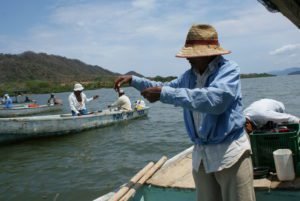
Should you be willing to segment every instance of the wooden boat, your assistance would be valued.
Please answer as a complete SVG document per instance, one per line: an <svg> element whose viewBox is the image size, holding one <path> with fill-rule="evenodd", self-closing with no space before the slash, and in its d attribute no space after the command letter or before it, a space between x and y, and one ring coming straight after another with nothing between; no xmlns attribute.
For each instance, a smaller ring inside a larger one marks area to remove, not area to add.
<svg viewBox="0 0 300 201"><path fill-rule="evenodd" d="M58 111L62 109L62 105L35 105L34 107L30 107L30 104L22 104L18 105L8 109L4 108L0 108L0 117L12 117L21 116L25 116L42 113L56 111Z"/></svg>
<svg viewBox="0 0 300 201"><path fill-rule="evenodd" d="M59 135L78 132L89 129L101 127L127 120L142 117L147 115L149 108L147 107L141 110L127 111L116 111L106 110L92 113L88 115L76 116L72 116L71 114L53 115L36 116L26 117L4 118L0 118L0 142L29 138L47 136Z"/></svg>
<svg viewBox="0 0 300 201"><path fill-rule="evenodd" d="M130 200L135 201L183 201L196 200L195 186L192 174L192 146L169 160L149 179L136 192ZM278 181L276 176L271 176L271 177L254 180L254 185L257 201L282 201L286 200L293 201L300 201L300 176L291 182L282 182ZM111 200L115 196L115 192L111 192L94 200L95 201L104 201Z"/></svg>

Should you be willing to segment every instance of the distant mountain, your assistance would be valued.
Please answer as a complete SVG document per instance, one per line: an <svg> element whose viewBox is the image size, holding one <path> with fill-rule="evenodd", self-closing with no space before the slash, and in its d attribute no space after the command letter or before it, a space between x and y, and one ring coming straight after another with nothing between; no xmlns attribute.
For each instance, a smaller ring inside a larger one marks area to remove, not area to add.
<svg viewBox="0 0 300 201"><path fill-rule="evenodd" d="M295 71L288 74L289 75L295 75L300 74L300 71Z"/></svg>
<svg viewBox="0 0 300 201"><path fill-rule="evenodd" d="M110 71L99 66L86 64L79 60L75 59L69 59L65 57L54 55L49 55L45 53L36 53L29 51L19 54L15 55L11 54L0 54L0 79L2 83L9 82L22 82L26 81L35 80L55 82L66 82L64 83L75 81L88 81L96 79L96 78L111 77L119 75L119 74Z"/></svg>
<svg viewBox="0 0 300 201"><path fill-rule="evenodd" d="M266 77L271 77L275 76L275 75L264 73L252 73L248 74L241 74L240 77L243 78L251 78Z"/></svg>
<svg viewBox="0 0 300 201"><path fill-rule="evenodd" d="M132 75L140 77L146 77L144 76L143 75L138 73L134 71L130 71L125 74L126 75Z"/></svg>
<svg viewBox="0 0 300 201"><path fill-rule="evenodd" d="M268 72L268 74L277 75L277 76L288 75L294 72L300 71L300 67L290 67L292 68L287 68L282 70L276 71L272 71Z"/></svg>

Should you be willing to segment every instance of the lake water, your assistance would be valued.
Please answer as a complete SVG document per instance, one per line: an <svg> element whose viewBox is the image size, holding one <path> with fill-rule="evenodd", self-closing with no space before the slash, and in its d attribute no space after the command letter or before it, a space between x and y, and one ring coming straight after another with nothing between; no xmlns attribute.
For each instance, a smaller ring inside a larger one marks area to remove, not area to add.
<svg viewBox="0 0 300 201"><path fill-rule="evenodd" d="M163 155L171 157L192 145L188 138L184 127L182 109L158 102L150 105L151 109L147 118L139 119L112 126L70 135L24 141L12 144L0 145L0 200L9 201L75 201L92 200L116 188L127 181L150 161L157 161ZM281 101L285 104L287 112L300 117L300 75L289 76L246 79L242 79L243 100L245 107L253 101L263 98L271 98ZM89 111L103 109L117 98L117 94L111 89L100 89L84 92L89 96L98 94L101 98L88 105ZM140 98L139 92L132 88L125 88L126 93L133 101ZM55 94L64 101L64 112L69 112L67 98L70 93ZM45 102L49 96L48 94L31 96L41 104Z"/></svg>

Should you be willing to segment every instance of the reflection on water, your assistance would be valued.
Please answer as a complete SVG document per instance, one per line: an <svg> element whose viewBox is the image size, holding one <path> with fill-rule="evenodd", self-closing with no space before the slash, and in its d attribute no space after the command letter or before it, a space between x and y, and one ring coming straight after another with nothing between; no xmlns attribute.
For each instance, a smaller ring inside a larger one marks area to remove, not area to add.
<svg viewBox="0 0 300 201"><path fill-rule="evenodd" d="M0 200L18 201L23 200L38 201L42 200L47 201L59 200L68 201L74 201L91 200L117 187L125 182L150 161L156 161L163 155L170 157L183 150L191 145L186 134L183 122L182 109L169 105L159 103L149 104L151 108L148 117L118 124L112 126L70 135L31 140L0 146ZM258 99L267 97L276 99L285 103L287 111L295 115L300 116L299 104L300 100L300 76L293 76L247 79L242 80L243 96L245 106ZM100 98L88 105L90 111L103 109L117 98L117 94L110 88L84 92L89 96L99 94ZM139 92L131 88L125 88L126 93L133 101L140 98ZM64 100L64 112L68 113L70 111L67 100L69 93L60 93L55 95ZM49 94L31 96L41 104L48 99Z"/></svg>

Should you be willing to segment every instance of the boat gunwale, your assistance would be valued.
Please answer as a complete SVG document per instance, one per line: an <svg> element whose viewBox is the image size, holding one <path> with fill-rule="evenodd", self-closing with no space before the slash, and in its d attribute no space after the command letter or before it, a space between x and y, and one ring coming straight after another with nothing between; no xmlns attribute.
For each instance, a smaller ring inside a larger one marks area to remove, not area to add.
<svg viewBox="0 0 300 201"><path fill-rule="evenodd" d="M23 122L29 121L28 122L34 121L38 121L59 120L78 119L83 119L95 117L106 116L110 115L127 113L132 112L144 111L148 111L149 109L149 107L147 107L140 110L122 111L110 111L110 113L105 113L109 110L104 110L101 112L99 112L97 111L91 114L78 116L73 116L69 113L62 114L46 115L28 116L18 117L14 117L0 118L0 122L3 121ZM66 115L67 116L62 116L62 115Z"/></svg>
<svg viewBox="0 0 300 201"><path fill-rule="evenodd" d="M6 108L0 108L0 111L12 111L27 110L31 110L43 108L59 108L63 106L61 105L49 105L45 104L43 105L39 105L35 107L26 107L24 106L20 107L16 106L18 107Z"/></svg>

